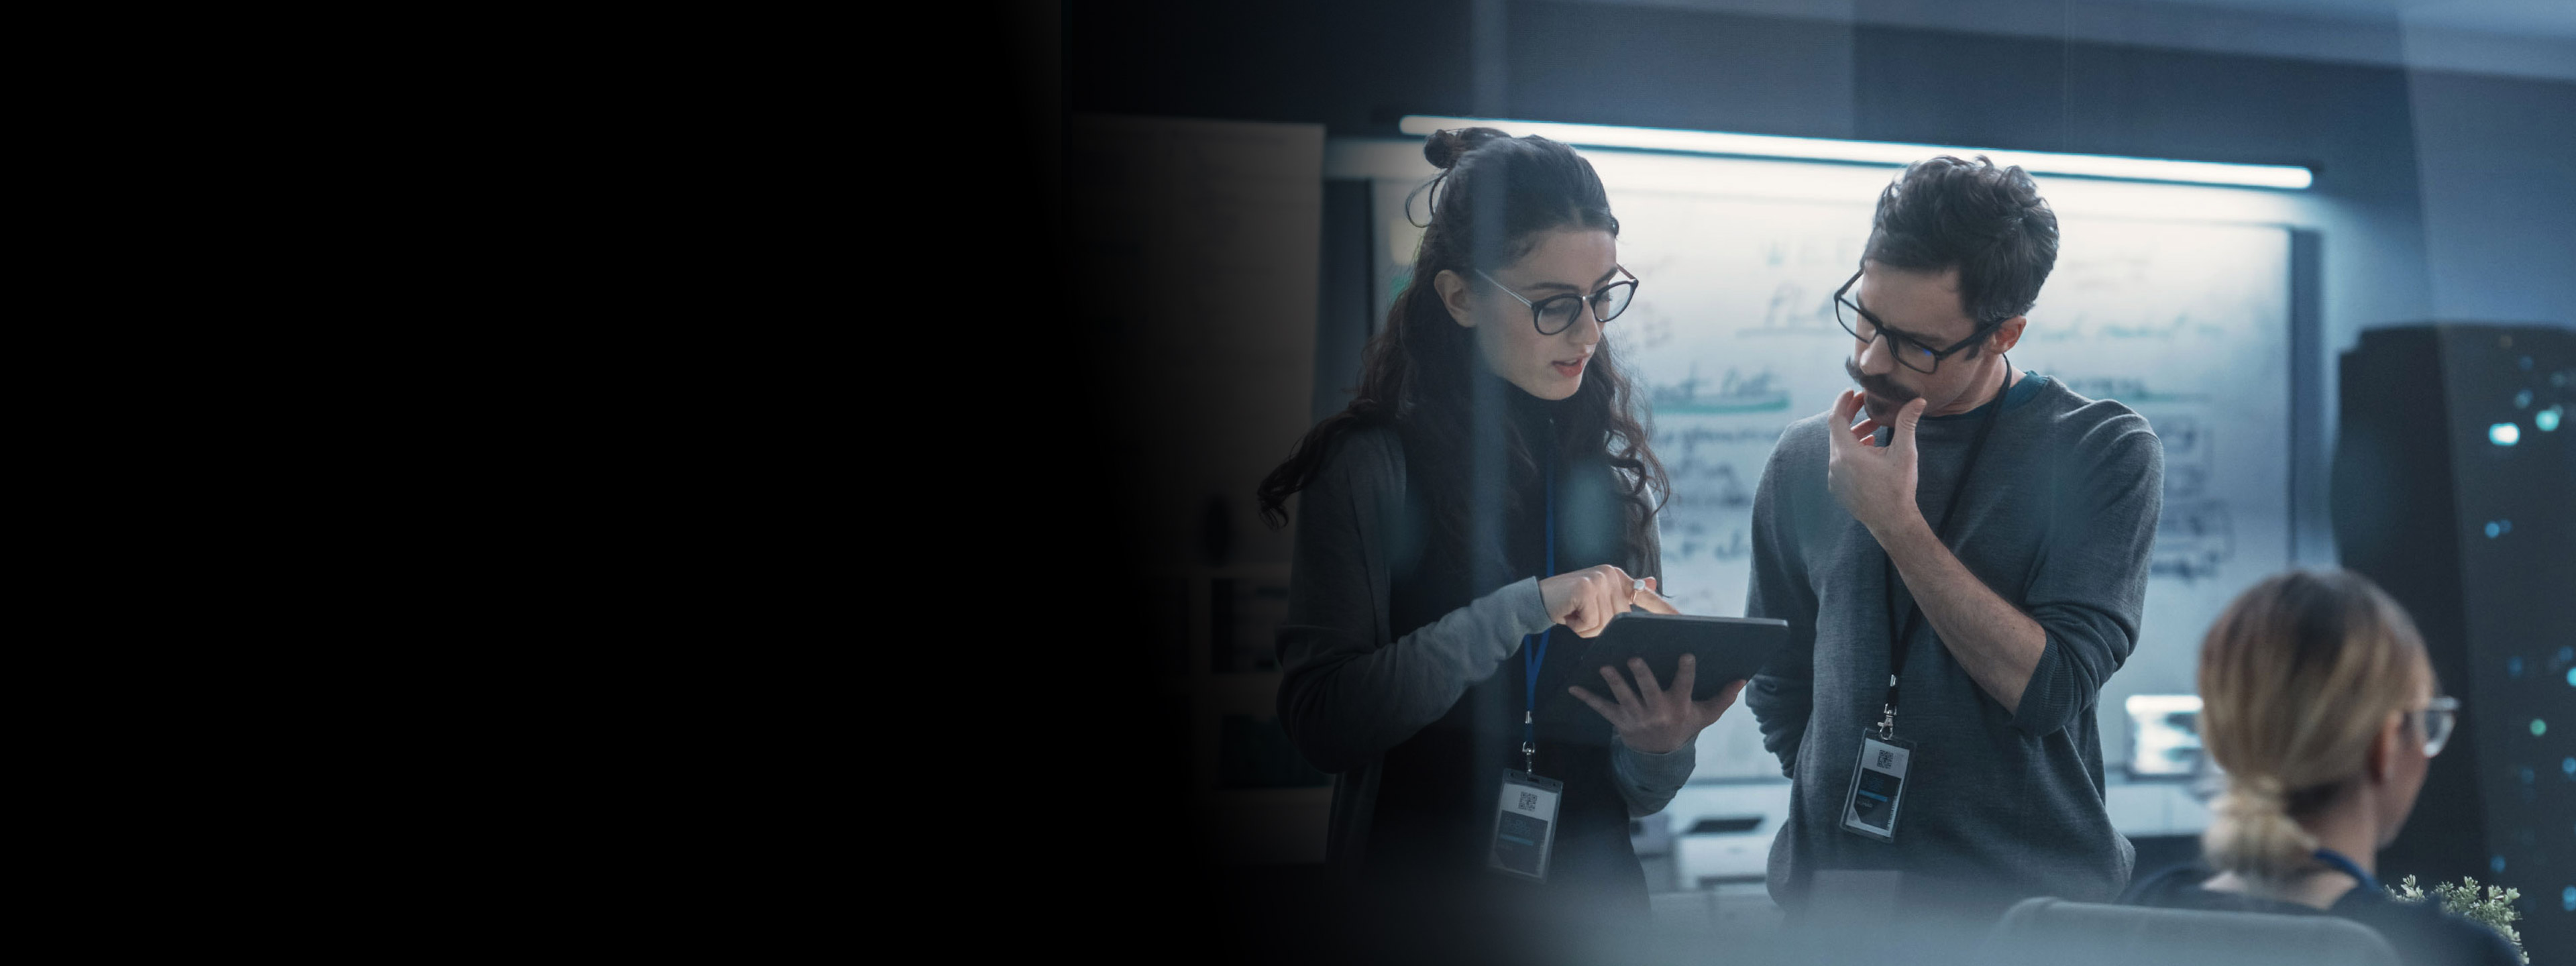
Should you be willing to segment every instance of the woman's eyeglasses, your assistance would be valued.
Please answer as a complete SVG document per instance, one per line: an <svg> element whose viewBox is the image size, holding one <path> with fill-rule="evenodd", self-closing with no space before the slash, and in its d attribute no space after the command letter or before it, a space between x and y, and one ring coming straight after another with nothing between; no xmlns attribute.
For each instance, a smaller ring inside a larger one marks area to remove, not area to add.
<svg viewBox="0 0 2576 966"><path fill-rule="evenodd" d="M1551 336L1563 332L1577 321L1583 308L1588 302L1596 319L1605 324L1617 317L1632 303L1639 280L1623 267L1616 267L1619 274L1627 276L1626 280L1612 283L1590 295L1563 294L1534 302L1522 296L1480 269L1475 269L1476 274L1531 308L1534 326L1542 336Z"/></svg>
<svg viewBox="0 0 2576 966"><path fill-rule="evenodd" d="M2457 699L2449 697L2434 698L2426 708L2408 712L2419 734L2424 737L2424 754L2429 758L2439 754L2453 731L2460 705Z"/></svg>

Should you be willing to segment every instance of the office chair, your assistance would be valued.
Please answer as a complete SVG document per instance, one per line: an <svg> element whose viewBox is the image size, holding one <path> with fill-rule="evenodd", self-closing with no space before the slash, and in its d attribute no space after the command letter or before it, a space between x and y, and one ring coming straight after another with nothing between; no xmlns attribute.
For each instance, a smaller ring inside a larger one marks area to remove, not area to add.
<svg viewBox="0 0 2576 966"><path fill-rule="evenodd" d="M1986 936L1977 961L2004 966L2081 964L2085 966L2170 966L2262 966L2332 963L2348 966L2401 966L2396 953L2383 937L2364 925L2336 917L2182 910L2072 902L2042 897L2018 902Z"/></svg>

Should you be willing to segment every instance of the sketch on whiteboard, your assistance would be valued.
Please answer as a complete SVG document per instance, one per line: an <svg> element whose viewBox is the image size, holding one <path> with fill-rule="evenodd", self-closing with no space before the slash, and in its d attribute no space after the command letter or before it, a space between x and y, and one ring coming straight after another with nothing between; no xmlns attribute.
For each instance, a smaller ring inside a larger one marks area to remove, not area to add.
<svg viewBox="0 0 2576 966"><path fill-rule="evenodd" d="M1673 489L1658 519L1675 559L1690 560L1705 553L1712 559L1733 559L1749 553L1742 524L1748 516L1753 500L1753 482L1738 470L1736 461L1715 455L1717 447L1711 445L1706 452L1686 437L1665 467ZM1732 532L1730 537L1722 542L1712 540L1711 534Z"/></svg>
<svg viewBox="0 0 2576 966"><path fill-rule="evenodd" d="M1737 473L1733 463L1720 460L1703 460L1694 453L1666 466L1675 491L1667 508L1688 508L1708 507L1724 510L1746 510L1752 503L1751 489Z"/></svg>
<svg viewBox="0 0 2576 966"><path fill-rule="evenodd" d="M2212 445L2209 432L2195 416L2166 416L2151 422L2164 452L2165 470L2163 493L2168 501L2197 498L2206 494L2211 476Z"/></svg>
<svg viewBox="0 0 2576 966"><path fill-rule="evenodd" d="M2130 325L2111 324L2101 327L2103 337L2114 339L2150 339L2171 340L2183 334L2191 324L2187 314L2176 316L2167 322Z"/></svg>
<svg viewBox="0 0 2576 966"><path fill-rule="evenodd" d="M2060 377L2069 389L2087 397L2099 400L2113 400L2134 406L2167 403L2201 403L2211 401L2209 393L2174 392L2150 387L2143 379L2132 377ZM2159 421L2155 426L2161 438L2166 428Z"/></svg>
<svg viewBox="0 0 2576 966"><path fill-rule="evenodd" d="M1631 326L1636 335L1633 349L1623 345L1624 350L1651 352L1661 348L1672 341L1674 330L1672 320L1652 304L1636 304L1621 317L1622 324Z"/></svg>
<svg viewBox="0 0 2576 966"><path fill-rule="evenodd" d="M2177 504L2169 502L2163 507L2150 560L2150 577L2170 577L2189 583L2218 577L2222 567L2234 554L2233 526L2227 503L2210 499Z"/></svg>
<svg viewBox="0 0 2576 966"><path fill-rule="evenodd" d="M1738 528L1730 531L1729 539L1723 543L1713 543L1697 538L1685 538L1672 558L1687 561L1701 556L1704 550L1708 559L1726 561L1737 560L1749 556L1749 547L1744 529Z"/></svg>
<svg viewBox="0 0 2576 966"><path fill-rule="evenodd" d="M2167 577L2189 583L2217 578L2235 552L2235 534L2228 500L2212 495L2214 444L2211 430L2199 417L2175 414L2151 421L2164 450L2163 506L2150 562L2150 578Z"/></svg>
<svg viewBox="0 0 2576 966"><path fill-rule="evenodd" d="M1829 291L1819 294L1811 293L1808 287L1795 280L1781 280L1773 289L1764 309L1762 324L1744 328L1735 333L1740 337L1759 335L1842 335L1842 328L1835 320Z"/></svg>
<svg viewBox="0 0 2576 966"><path fill-rule="evenodd" d="M1785 422L1758 426L1742 427L1715 427L1702 424L1677 427L1656 426L1653 433L1654 447L1659 454L1681 452L1686 455L1701 446L1724 444L1757 444L1766 454L1785 428Z"/></svg>
<svg viewBox="0 0 2576 966"><path fill-rule="evenodd" d="M1767 367L1748 376L1739 368L1729 368L1711 391L1694 364L1680 380L1650 387L1651 413L1656 415L1652 435L1672 488L1658 518L1668 572L1677 568L1690 588L1688 598L1702 608L1736 605L1742 591L1740 580L1706 571L1708 565L1745 561L1750 555L1748 523L1760 464L1784 428L1790 398ZM1764 417L1762 424L1746 425L1746 416Z"/></svg>
<svg viewBox="0 0 2576 966"><path fill-rule="evenodd" d="M1767 369L1749 378L1732 366L1712 392L1702 395L1703 382L1698 373L1698 364L1693 362L1684 378L1670 384L1650 385L1648 406L1653 412L1675 414L1727 414L1787 411L1790 398L1786 390L1778 385L1776 377Z"/></svg>

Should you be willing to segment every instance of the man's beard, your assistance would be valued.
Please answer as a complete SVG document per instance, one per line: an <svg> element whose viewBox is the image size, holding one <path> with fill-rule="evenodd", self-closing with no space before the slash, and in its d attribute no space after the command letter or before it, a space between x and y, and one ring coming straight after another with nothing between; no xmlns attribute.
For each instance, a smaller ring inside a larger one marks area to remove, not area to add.
<svg viewBox="0 0 2576 966"><path fill-rule="evenodd" d="M1919 397L1920 393L1897 384L1885 376L1865 374L1860 371L1854 361L1847 357L1845 361L1846 374L1864 391L1863 403L1871 417L1886 422L1908 402Z"/></svg>

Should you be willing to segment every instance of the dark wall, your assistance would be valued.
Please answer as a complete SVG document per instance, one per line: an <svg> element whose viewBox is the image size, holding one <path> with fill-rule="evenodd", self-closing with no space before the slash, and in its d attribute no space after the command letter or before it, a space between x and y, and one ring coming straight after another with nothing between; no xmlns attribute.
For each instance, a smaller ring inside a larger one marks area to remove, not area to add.
<svg viewBox="0 0 2576 966"><path fill-rule="evenodd" d="M2448 318L2538 322L2576 328L2576 84L2551 84L2488 76L2419 72L2409 76L2417 136L2415 142L2434 312Z"/></svg>
<svg viewBox="0 0 2576 966"><path fill-rule="evenodd" d="M1311 3L1194 3L1179 0L1122 4L1068 4L1064 10L1066 111L1325 124L1332 135L1395 135L1397 121L1406 113L1467 114L1471 104L1467 3L1462 0L1419 3L1367 3L1339 0Z"/></svg>
<svg viewBox="0 0 2576 966"><path fill-rule="evenodd" d="M1838 138L1866 137L1854 126L1855 32L1848 25L1717 15L1677 10L1602 5L1522 2L1509 4L1507 18L1507 101L1513 116L1533 119Z"/></svg>
<svg viewBox="0 0 2576 966"><path fill-rule="evenodd" d="M2006 37L1868 28L1856 32L1860 138L2232 162L2305 164L2317 169L2316 192L2347 197L2413 198L2415 165L2407 74L2394 69Z"/></svg>

